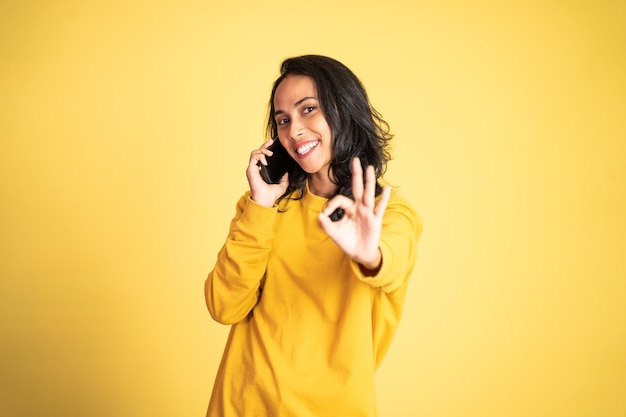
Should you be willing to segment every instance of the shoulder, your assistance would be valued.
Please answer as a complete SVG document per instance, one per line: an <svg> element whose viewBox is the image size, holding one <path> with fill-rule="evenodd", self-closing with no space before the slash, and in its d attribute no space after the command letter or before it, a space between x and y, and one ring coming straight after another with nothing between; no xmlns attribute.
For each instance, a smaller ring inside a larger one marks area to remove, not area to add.
<svg viewBox="0 0 626 417"><path fill-rule="evenodd" d="M422 219L412 204L408 199L395 189L392 189L389 201L385 213L383 223L401 223L420 234L423 227L423 223Z"/></svg>

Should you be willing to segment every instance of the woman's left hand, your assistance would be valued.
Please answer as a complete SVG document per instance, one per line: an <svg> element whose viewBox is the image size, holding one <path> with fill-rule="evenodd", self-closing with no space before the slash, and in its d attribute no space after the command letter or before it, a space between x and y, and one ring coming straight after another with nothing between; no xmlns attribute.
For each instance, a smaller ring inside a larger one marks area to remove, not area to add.
<svg viewBox="0 0 626 417"><path fill-rule="evenodd" d="M363 172L359 158L354 158L352 162L352 188L354 200L342 195L338 195L329 200L326 207L319 216L321 226L343 251L355 261L368 270L376 270L381 266L382 256L379 249L379 242L382 226L383 217L390 195L390 188L385 186L377 206L375 202L375 196L376 180L373 166L367 166L365 186L363 184ZM337 208L344 209L344 215L339 221L333 222L329 216Z"/></svg>

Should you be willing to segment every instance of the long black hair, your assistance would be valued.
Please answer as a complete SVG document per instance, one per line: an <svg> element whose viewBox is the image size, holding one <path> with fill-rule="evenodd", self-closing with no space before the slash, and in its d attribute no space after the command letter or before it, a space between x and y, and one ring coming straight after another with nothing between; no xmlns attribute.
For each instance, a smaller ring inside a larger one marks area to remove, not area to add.
<svg viewBox="0 0 626 417"><path fill-rule="evenodd" d="M277 87L288 75L303 75L313 79L316 86L321 109L332 132L332 157L329 168L329 177L338 186L336 193L352 197L352 178L351 165L354 157L359 157L364 170L369 164L374 167L376 179L376 196L382 192L382 186L379 181L386 169L386 164L390 159L389 142L393 136L388 125L370 103L365 89L360 81L351 70L337 60L325 56L315 55L305 55L284 60L281 65L279 78L274 82L269 103L269 111L266 132L269 138L277 138L277 125L274 115L275 111L274 100ZM284 195L280 197L279 201L297 190L304 191L308 174L297 165L289 173L289 185Z"/></svg>

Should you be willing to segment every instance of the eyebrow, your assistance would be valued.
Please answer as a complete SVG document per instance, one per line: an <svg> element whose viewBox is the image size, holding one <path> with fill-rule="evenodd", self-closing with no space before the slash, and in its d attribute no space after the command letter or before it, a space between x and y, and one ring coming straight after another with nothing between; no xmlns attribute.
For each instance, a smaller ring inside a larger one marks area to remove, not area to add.
<svg viewBox="0 0 626 417"><path fill-rule="evenodd" d="M296 107L303 103L305 101L309 99L315 99L316 101L320 101L316 98L318 97L309 96L307 96L303 98L294 103L293 107ZM285 111L280 109L278 110L275 109L274 114L275 116L278 115L285 113Z"/></svg>

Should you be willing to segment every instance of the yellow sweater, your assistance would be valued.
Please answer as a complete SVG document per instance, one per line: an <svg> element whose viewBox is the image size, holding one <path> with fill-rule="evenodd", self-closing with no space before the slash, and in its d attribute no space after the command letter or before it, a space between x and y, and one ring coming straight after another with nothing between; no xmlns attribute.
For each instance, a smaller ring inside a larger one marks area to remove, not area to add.
<svg viewBox="0 0 626 417"><path fill-rule="evenodd" d="M222 360L218 370L207 414L212 417L259 416L283 417L356 416L376 416L374 374L391 342L399 322L405 298L407 283L416 258L416 244L423 227L420 218L407 201L393 191L385 213L380 241L382 267L375 277L365 277L358 265L349 258L319 226L318 215L328 200L314 195L307 190L301 200L289 200L283 212L256 204L247 192L238 202L228 237L206 282L205 293L208 308L213 318L222 324L232 324Z"/></svg>

